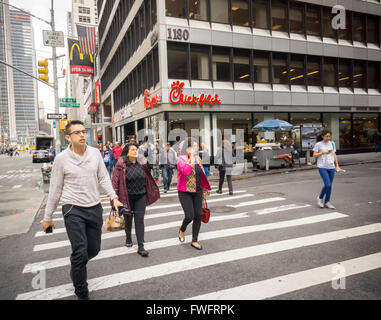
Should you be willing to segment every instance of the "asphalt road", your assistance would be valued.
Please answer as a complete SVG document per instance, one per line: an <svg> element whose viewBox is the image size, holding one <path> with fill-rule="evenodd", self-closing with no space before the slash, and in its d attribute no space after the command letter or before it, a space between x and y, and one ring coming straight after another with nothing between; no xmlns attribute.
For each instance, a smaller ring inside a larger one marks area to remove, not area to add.
<svg viewBox="0 0 381 320"><path fill-rule="evenodd" d="M217 195L214 190L208 201L212 214L211 222L201 225L200 242L205 249L199 252L190 246L191 224L186 231L186 244L180 244L176 237L183 217L175 189L169 192L147 210L145 223L146 227L145 240L150 256L142 259L136 252L137 248L135 235L133 248L124 248L124 232L103 232L102 250L96 259L88 263L89 288L92 299L120 300L161 299L166 300L189 299L355 299L381 299L381 195L379 187L381 180L381 163L345 167L347 174L336 174L333 189L332 202L337 210L321 209L316 206L316 198L322 186L317 170L313 170L252 178L234 182L234 195ZM30 231L25 234L0 239L0 299L75 299L69 273L69 256L71 252L61 215L58 208L54 217L57 230L51 235L42 235L40 224L43 212L37 215ZM103 203L105 215L110 211L107 200Z"/></svg>
<svg viewBox="0 0 381 320"><path fill-rule="evenodd" d="M36 213L39 209L45 196L42 186L42 176L41 171L42 163L32 163L32 155L27 152L20 152L19 156L10 157L6 155L0 155L0 238L10 235L23 233L27 232L32 224Z"/></svg>

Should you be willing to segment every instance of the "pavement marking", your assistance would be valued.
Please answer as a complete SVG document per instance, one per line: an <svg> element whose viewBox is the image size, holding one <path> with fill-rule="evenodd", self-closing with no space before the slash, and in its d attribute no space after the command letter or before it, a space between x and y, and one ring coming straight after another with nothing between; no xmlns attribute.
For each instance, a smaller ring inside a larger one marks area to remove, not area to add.
<svg viewBox="0 0 381 320"><path fill-rule="evenodd" d="M238 219L245 218L249 217L246 211L241 213L238 213L230 215L214 216L210 216L210 221L214 222L218 221L233 220ZM149 226L145 226L145 232L152 231L161 230L176 227L180 227L182 221L174 221L172 222ZM54 248L62 247L70 245L70 242L67 240L64 241L52 242L40 245L36 245L33 250L35 251L39 251ZM57 228L59 229L54 229L53 233L46 234L44 231L40 231L35 234L35 237L51 237L57 234L66 233L66 228ZM125 230L109 232L102 234L102 240L107 239L123 236L125 236ZM133 229L133 234L136 232Z"/></svg>
<svg viewBox="0 0 381 320"><path fill-rule="evenodd" d="M374 224L308 236L275 242L219 252L165 263L108 275L95 278L88 280L88 288L90 292L114 287L126 284L169 275L185 271L193 270L205 267L254 257L279 252L345 239L374 233L381 232L381 223ZM73 284L69 283L44 289L18 294L16 300L46 300L64 298L74 295Z"/></svg>
<svg viewBox="0 0 381 320"><path fill-rule="evenodd" d="M12 187L12 189L16 189L22 187L22 185L16 185Z"/></svg>
<svg viewBox="0 0 381 320"><path fill-rule="evenodd" d="M345 268L345 275L346 277L381 268L381 253L373 254L343 261L340 262L282 276L248 284L229 289L221 290L202 295L196 296L185 300L257 300L270 298L321 284L332 281L334 277L332 271L335 266L339 266Z"/></svg>
<svg viewBox="0 0 381 320"><path fill-rule="evenodd" d="M179 215L185 214L184 213L183 209L178 211L174 211L161 213L155 214L147 214L144 216L144 220L165 217ZM63 218L57 218L53 219L54 222L59 221L63 221ZM110 213L106 213L102 215L105 217L109 216Z"/></svg>
<svg viewBox="0 0 381 320"><path fill-rule="evenodd" d="M208 205L210 203L211 203L223 201L230 201L238 199L240 199L248 197L252 197L255 195L251 194L245 194L243 195L235 196L231 196L224 198L222 198L207 200ZM146 209L148 211L159 209L163 209L175 207L179 207L181 206L180 202L179 202L175 204L161 205L151 206Z"/></svg>
<svg viewBox="0 0 381 320"><path fill-rule="evenodd" d="M223 194L216 193L212 193L208 198L210 197L219 196L227 195L230 193L226 192L221 193ZM176 197L178 196L177 192L176 194L171 194L161 195L160 198ZM234 191L234 194L240 193L244 193L248 191L244 190L240 190L238 191Z"/></svg>
<svg viewBox="0 0 381 320"><path fill-rule="evenodd" d="M322 222L348 217L347 215L337 212L324 214L309 217L290 220L286 221L241 227L200 233L199 240L207 240L227 237L263 231L286 228ZM34 272L38 270L56 268L68 265L70 265L70 261L69 257L65 257L56 259L38 262L37 263L27 264L24 268L23 273ZM103 259L127 254L136 253L136 248L127 248L124 246L106 250L101 250L97 256L90 261ZM178 238L171 238L162 240L146 243L144 247L148 250L163 248L179 245ZM191 235L185 237L186 241L191 241Z"/></svg>
<svg viewBox="0 0 381 320"><path fill-rule="evenodd" d="M274 198L269 198L257 200L247 202L243 202L237 205L227 205L230 207L237 208L246 206L250 206L252 205L268 203L273 202L286 200L285 198L277 197L272 197Z"/></svg>
<svg viewBox="0 0 381 320"><path fill-rule="evenodd" d="M301 205L295 204L288 204L290 205L286 205L277 207L268 208L259 210L255 210L254 213L258 215L262 215L267 214L279 212L297 209L303 208L310 207L312 206L308 204L299 204Z"/></svg>

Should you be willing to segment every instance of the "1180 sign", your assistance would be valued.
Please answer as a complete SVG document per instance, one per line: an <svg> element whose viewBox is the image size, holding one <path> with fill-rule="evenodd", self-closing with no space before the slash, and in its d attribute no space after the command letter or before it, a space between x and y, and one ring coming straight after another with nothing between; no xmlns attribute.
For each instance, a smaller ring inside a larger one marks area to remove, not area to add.
<svg viewBox="0 0 381 320"><path fill-rule="evenodd" d="M189 31L186 29L184 29L168 28L168 40L182 40L187 41L189 38Z"/></svg>

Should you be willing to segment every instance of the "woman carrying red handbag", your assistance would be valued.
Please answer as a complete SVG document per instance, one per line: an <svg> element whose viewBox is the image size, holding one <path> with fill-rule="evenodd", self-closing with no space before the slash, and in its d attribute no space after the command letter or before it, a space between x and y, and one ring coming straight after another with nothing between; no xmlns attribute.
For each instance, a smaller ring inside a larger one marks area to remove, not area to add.
<svg viewBox="0 0 381 320"><path fill-rule="evenodd" d="M184 234L188 225L193 221L192 230L192 239L191 246L198 250L202 250L202 246L198 242L198 236L200 230L203 206L203 200L205 200L208 193L210 193L211 188L204 171L201 160L198 155L198 145L197 141L191 138L184 141L180 154L177 160L178 178L178 183L177 188L180 202L184 211L185 217L179 231L179 239L182 244L185 240L185 236Z"/></svg>

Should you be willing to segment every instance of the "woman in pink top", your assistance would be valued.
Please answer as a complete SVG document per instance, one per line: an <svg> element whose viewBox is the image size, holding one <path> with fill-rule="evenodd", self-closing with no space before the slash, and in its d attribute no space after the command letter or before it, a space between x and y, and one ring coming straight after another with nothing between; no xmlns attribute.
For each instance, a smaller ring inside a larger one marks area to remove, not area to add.
<svg viewBox="0 0 381 320"><path fill-rule="evenodd" d="M202 246L198 243L198 236L201 224L202 206L203 200L211 189L203 168L201 160L198 155L198 142L191 138L186 139L184 142L177 161L178 181L177 188L180 202L185 213L185 217L179 231L179 238L180 242L185 242L185 237L184 233L189 223L193 221L192 230L192 241L191 246L199 250L202 250Z"/></svg>

